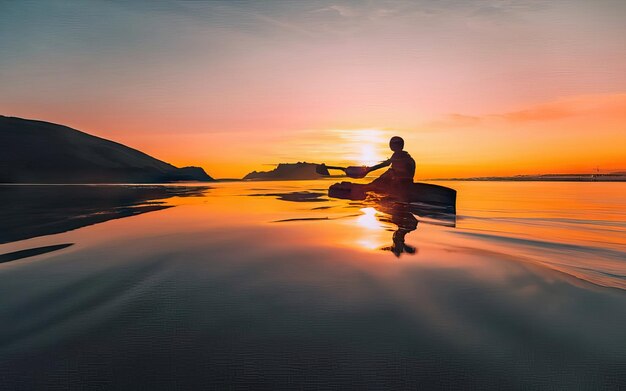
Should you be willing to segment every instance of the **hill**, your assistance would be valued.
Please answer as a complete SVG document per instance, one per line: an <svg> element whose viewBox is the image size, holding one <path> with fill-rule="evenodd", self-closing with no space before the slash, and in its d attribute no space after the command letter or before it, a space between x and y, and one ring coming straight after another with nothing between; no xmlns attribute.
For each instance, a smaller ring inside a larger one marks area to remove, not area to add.
<svg viewBox="0 0 626 391"><path fill-rule="evenodd" d="M181 181L213 181L201 167L187 167L179 168L150 156L138 150L61 125L42 121L0 116L0 183L155 183Z"/></svg>

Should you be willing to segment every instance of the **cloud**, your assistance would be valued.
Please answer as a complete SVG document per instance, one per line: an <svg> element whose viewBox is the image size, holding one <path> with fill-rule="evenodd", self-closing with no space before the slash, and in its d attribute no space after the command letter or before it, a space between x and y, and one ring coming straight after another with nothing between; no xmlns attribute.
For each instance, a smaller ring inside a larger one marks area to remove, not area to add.
<svg viewBox="0 0 626 391"><path fill-rule="evenodd" d="M286 31L302 35L309 37L314 37L315 35L303 28L296 24L291 23L280 20L276 18L267 16L263 14L257 13L253 16L259 20L275 27L277 27Z"/></svg>
<svg viewBox="0 0 626 391"><path fill-rule="evenodd" d="M329 10L332 10L337 12L340 16L345 17L352 17L356 15L356 13L351 7L339 5L332 5L326 8Z"/></svg>
<svg viewBox="0 0 626 391"><path fill-rule="evenodd" d="M431 126L440 127L460 127L471 126L476 125L483 121L484 117L461 114L453 113L454 114L449 114L442 119L430 123Z"/></svg>
<svg viewBox="0 0 626 391"><path fill-rule="evenodd" d="M492 117L503 119L507 121L514 122L553 121L586 116L618 117L622 117L626 118L626 94L603 94L599 95L588 95L576 96L540 104L526 109L495 115Z"/></svg>
<svg viewBox="0 0 626 391"><path fill-rule="evenodd" d="M573 96L534 105L523 109L500 113L493 113L479 116L455 113L449 114L439 120L429 123L430 126L439 127L466 127L486 123L504 122L513 123L548 122L580 118L617 119L626 120L626 93L617 93L615 94L598 94Z"/></svg>

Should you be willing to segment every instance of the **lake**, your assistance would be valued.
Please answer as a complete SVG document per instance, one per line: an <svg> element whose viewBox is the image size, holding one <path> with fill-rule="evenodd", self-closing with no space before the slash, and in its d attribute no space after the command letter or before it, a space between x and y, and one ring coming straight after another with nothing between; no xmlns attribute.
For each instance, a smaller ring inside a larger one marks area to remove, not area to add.
<svg viewBox="0 0 626 391"><path fill-rule="evenodd" d="M8 389L378 389L618 389L626 384L626 183L506 182L437 182L458 190L457 216L416 213L374 201L353 201L327 198L326 190L333 180L270 182L226 182L192 185L140 186L0 186L0 389Z"/></svg>

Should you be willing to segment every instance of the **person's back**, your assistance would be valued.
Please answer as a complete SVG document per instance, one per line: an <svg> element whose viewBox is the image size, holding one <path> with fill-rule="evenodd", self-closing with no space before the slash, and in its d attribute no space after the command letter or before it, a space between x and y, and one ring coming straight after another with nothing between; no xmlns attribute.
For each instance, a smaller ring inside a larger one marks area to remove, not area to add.
<svg viewBox="0 0 626 391"><path fill-rule="evenodd" d="M394 179L405 182L406 181L412 181L415 174L416 165L415 161L408 152L403 150L399 151L395 151L390 159L391 161L391 169L393 172Z"/></svg>

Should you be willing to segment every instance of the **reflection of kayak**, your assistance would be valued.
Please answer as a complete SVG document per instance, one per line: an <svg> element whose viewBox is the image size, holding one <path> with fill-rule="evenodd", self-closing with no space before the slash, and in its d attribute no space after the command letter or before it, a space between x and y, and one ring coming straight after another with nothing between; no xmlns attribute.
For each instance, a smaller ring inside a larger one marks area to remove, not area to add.
<svg viewBox="0 0 626 391"><path fill-rule="evenodd" d="M331 185L329 189L329 197L356 200L363 200L367 197L368 193L373 193L398 200L404 202L424 204L445 208L449 212L455 213L456 208L456 190L442 186L432 184L420 183L413 183L405 187L398 189L389 189L392 191L381 191L381 189L372 189L368 184L358 184L350 182L342 182Z"/></svg>

